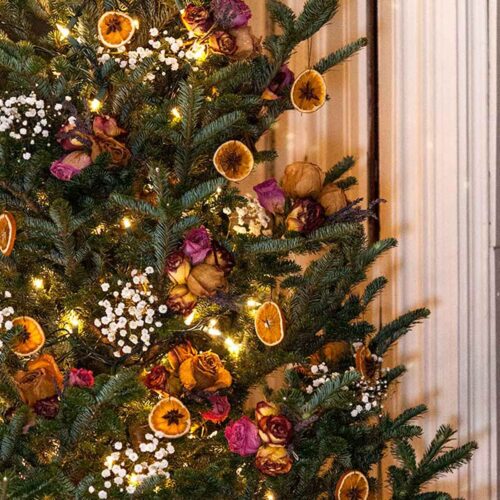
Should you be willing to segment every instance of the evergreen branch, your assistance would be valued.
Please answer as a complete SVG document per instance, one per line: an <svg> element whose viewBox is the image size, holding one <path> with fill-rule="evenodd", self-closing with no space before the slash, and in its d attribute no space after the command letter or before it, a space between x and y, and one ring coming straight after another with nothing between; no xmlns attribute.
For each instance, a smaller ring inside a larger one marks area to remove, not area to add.
<svg viewBox="0 0 500 500"><path fill-rule="evenodd" d="M352 168L355 164L355 160L353 156L347 156L340 161L331 168L326 174L324 184L326 185L331 183L335 181L340 178L343 174Z"/></svg>
<svg viewBox="0 0 500 500"><path fill-rule="evenodd" d="M361 38L353 42L352 42L338 50L325 57L318 62L314 65L314 69L321 73L324 73L333 67L343 62L366 46L368 42L367 38Z"/></svg>

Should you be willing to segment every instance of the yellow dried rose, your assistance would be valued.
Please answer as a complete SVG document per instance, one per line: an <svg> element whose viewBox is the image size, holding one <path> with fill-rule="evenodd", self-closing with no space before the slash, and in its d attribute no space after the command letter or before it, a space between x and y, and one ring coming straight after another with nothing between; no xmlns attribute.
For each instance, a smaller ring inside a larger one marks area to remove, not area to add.
<svg viewBox="0 0 500 500"><path fill-rule="evenodd" d="M348 201L346 196L343 190L338 187L337 185L332 183L324 187L319 196L318 201L323 207L327 216L331 215L340 210L346 207Z"/></svg>
<svg viewBox="0 0 500 500"><path fill-rule="evenodd" d="M193 356L197 355L197 351L192 345L190 341L186 341L176 346L170 350L167 356L170 364L173 370L177 371L185 360Z"/></svg>
<svg viewBox="0 0 500 500"><path fill-rule="evenodd" d="M288 196L294 198L305 198L310 197L314 198L318 197L322 189L325 175L319 166L308 162L294 162L286 167L281 183L283 189Z"/></svg>
<svg viewBox="0 0 500 500"><path fill-rule="evenodd" d="M215 295L217 291L226 290L228 285L224 272L220 269L211 265L202 263L193 268L187 280L187 285L191 293L199 297L206 297Z"/></svg>
<svg viewBox="0 0 500 500"><path fill-rule="evenodd" d="M209 351L187 358L180 366L179 371L179 375L182 385L188 390L197 390L211 392L230 387L232 383L232 377L229 371L225 369L218 355Z"/></svg>

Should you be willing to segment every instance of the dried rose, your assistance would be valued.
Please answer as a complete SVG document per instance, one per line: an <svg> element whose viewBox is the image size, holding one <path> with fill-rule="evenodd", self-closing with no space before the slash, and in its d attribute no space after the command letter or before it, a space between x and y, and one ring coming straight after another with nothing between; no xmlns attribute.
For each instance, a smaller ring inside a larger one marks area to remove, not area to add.
<svg viewBox="0 0 500 500"><path fill-rule="evenodd" d="M92 142L91 155L93 162L102 154L107 153L110 157L112 164L121 167L126 166L131 158L131 153L125 145L117 140L102 133L97 133L91 138Z"/></svg>
<svg viewBox="0 0 500 500"><path fill-rule="evenodd" d="M242 0L212 0L211 5L211 10L214 14L214 18L218 26L224 29L231 29L246 26L252 15L251 11L247 4Z"/></svg>
<svg viewBox="0 0 500 500"><path fill-rule="evenodd" d="M58 396L53 396L43 399L37 401L34 406L34 410L36 414L43 417L47 419L55 419L59 412L59 401Z"/></svg>
<svg viewBox="0 0 500 500"><path fill-rule="evenodd" d="M259 448L256 457L256 466L259 471L269 476L276 476L288 473L291 469L292 465L292 461L285 447L279 446L267 445Z"/></svg>
<svg viewBox="0 0 500 500"><path fill-rule="evenodd" d="M206 411L201 413L202 418L206 421L209 421L217 424L222 422L227 419L231 409L231 406L226 396L214 395L209 396L209 401L212 406L211 410Z"/></svg>
<svg viewBox="0 0 500 500"><path fill-rule="evenodd" d="M228 32L220 30L213 32L209 38L209 46L213 52L227 56L231 56L236 53L237 49L237 43L235 37Z"/></svg>
<svg viewBox="0 0 500 500"><path fill-rule="evenodd" d="M174 396L179 395L182 391L182 389L179 378L163 365L158 365L150 369L152 370L142 378L144 385L148 388L163 395L169 394Z"/></svg>
<svg viewBox="0 0 500 500"><path fill-rule="evenodd" d="M208 264L214 266L223 271L226 276L230 274L235 264L235 259L232 253L230 252L224 247L218 243L214 242L212 251L207 257L203 263Z"/></svg>
<svg viewBox="0 0 500 500"><path fill-rule="evenodd" d="M191 270L191 264L189 259L183 251L179 250L172 253L167 257L166 266L166 271L169 278L172 282L179 285L185 284Z"/></svg>
<svg viewBox="0 0 500 500"><path fill-rule="evenodd" d="M318 197L322 189L325 175L318 165L306 162L295 162L286 167L281 183L284 190L287 195L293 198L305 198L310 197L314 198Z"/></svg>
<svg viewBox="0 0 500 500"><path fill-rule="evenodd" d="M182 384L188 391L197 390L211 392L230 387L232 383L232 377L228 370L225 369L218 355L209 351L187 358L181 365L179 369L179 376Z"/></svg>
<svg viewBox="0 0 500 500"><path fill-rule="evenodd" d="M260 401L256 406L255 412L255 416L257 423L261 419L265 417L277 415L279 414L279 409L275 404L264 401Z"/></svg>
<svg viewBox="0 0 500 500"><path fill-rule="evenodd" d="M318 228L323 224L325 217L323 207L318 203L310 199L302 199L296 201L286 220L287 229L290 231L308 233Z"/></svg>
<svg viewBox="0 0 500 500"><path fill-rule="evenodd" d="M78 131L76 125L68 122L60 128L56 135L56 140L64 150L69 151L73 151L81 149L84 147L84 142L86 135Z"/></svg>
<svg viewBox="0 0 500 500"><path fill-rule="evenodd" d="M170 292L166 303L169 309L174 312L181 314L185 316L189 315L193 310L195 306L197 301L197 297L193 294L190 291L186 285L176 285Z"/></svg>
<svg viewBox="0 0 500 500"><path fill-rule="evenodd" d="M186 6L186 7L181 14L181 19L183 23L188 30L193 32L197 35L202 35L209 30L213 23L210 13L207 9L201 6L197 6L191 3Z"/></svg>
<svg viewBox="0 0 500 500"><path fill-rule="evenodd" d="M207 297L215 295L219 291L227 290L228 286L227 280L223 271L214 266L207 264L199 264L193 268L187 280L187 285L191 293L199 297Z"/></svg>
<svg viewBox="0 0 500 500"><path fill-rule="evenodd" d="M193 356L197 355L198 351L194 348L189 340L188 340L176 346L168 352L168 360L170 364L174 371L178 371L182 363L189 358Z"/></svg>
<svg viewBox="0 0 500 500"><path fill-rule="evenodd" d="M27 371L18 371L14 377L15 382L23 402L32 407L37 401L55 396L63 389L63 377L53 357L48 354L43 354L34 360L27 362Z"/></svg>
<svg viewBox="0 0 500 500"><path fill-rule="evenodd" d="M195 265L203 262L212 249L212 239L208 230L203 226L198 228L192 229L185 234L182 249L185 255L189 257L193 265Z"/></svg>
<svg viewBox="0 0 500 500"><path fill-rule="evenodd" d="M258 421L258 425L259 435L264 443L275 445L287 445L291 440L293 429L291 422L283 415L270 415L262 418Z"/></svg>
<svg viewBox="0 0 500 500"><path fill-rule="evenodd" d="M268 100L274 100L279 99L283 95L283 91L292 85L295 79L295 75L289 68L285 63L280 69L269 85L265 90L262 96L263 99Z"/></svg>
<svg viewBox="0 0 500 500"><path fill-rule="evenodd" d="M50 171L53 176L63 181L70 181L75 176L79 174L92 163L91 157L83 151L74 151L53 162L50 167Z"/></svg>
<svg viewBox="0 0 500 500"><path fill-rule="evenodd" d="M94 378L92 370L88 370L81 368L72 368L69 374L69 385L78 387L83 388L89 388L94 386Z"/></svg>
<svg viewBox="0 0 500 500"><path fill-rule="evenodd" d="M279 214L283 213L286 199L284 191L279 186L275 178L271 178L257 185L253 188L257 195L260 205L269 212L275 214Z"/></svg>
<svg viewBox="0 0 500 500"><path fill-rule="evenodd" d="M323 207L327 216L331 215L346 207L348 201L344 192L344 191L335 184L332 183L325 186L318 197L318 201Z"/></svg>
<svg viewBox="0 0 500 500"><path fill-rule="evenodd" d="M125 133L126 131L120 127L119 127L115 118L105 115L100 116L96 116L93 121L93 130L96 135L102 134L106 135L110 137L116 137L121 135Z"/></svg>
<svg viewBox="0 0 500 500"><path fill-rule="evenodd" d="M255 454L259 448L261 443L256 426L248 417L244 416L238 420L230 422L225 429L225 436L228 442L229 448L232 452L242 456L247 456Z"/></svg>

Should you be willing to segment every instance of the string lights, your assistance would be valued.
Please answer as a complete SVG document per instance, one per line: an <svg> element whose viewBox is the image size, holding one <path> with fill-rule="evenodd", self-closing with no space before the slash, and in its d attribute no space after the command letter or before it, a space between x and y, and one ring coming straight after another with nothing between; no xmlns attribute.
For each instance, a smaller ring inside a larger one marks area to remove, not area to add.
<svg viewBox="0 0 500 500"><path fill-rule="evenodd" d="M43 279L44 278L37 277L33 277L32 280L32 285L35 290L40 291L44 289L45 287L45 283Z"/></svg>

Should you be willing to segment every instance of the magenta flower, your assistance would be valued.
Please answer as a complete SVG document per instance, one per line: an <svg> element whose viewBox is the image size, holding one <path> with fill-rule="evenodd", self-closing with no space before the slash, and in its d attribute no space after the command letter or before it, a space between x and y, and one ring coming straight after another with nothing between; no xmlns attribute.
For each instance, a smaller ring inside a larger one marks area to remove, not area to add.
<svg viewBox="0 0 500 500"><path fill-rule="evenodd" d="M69 374L69 385L74 387L87 388L93 387L94 383L94 378L92 370L88 370L81 368L72 368Z"/></svg>
<svg viewBox="0 0 500 500"><path fill-rule="evenodd" d="M192 264L196 265L203 262L212 249L212 244L211 237L207 229L203 225L199 228L193 229L187 232L184 238L184 242L182 248L183 252L191 259Z"/></svg>
<svg viewBox="0 0 500 500"><path fill-rule="evenodd" d="M280 69L269 85L266 89L263 94L263 98L267 100L274 100L278 99L283 93L283 91L292 85L295 79L295 75L289 68L285 63Z"/></svg>
<svg viewBox="0 0 500 500"><path fill-rule="evenodd" d="M82 151L75 151L53 162L50 167L50 171L53 176L63 181L70 181L75 176L79 174L92 163L91 157L86 153Z"/></svg>
<svg viewBox="0 0 500 500"><path fill-rule="evenodd" d="M225 436L228 442L229 448L232 452L239 454L241 456L246 456L255 454L262 443L256 426L246 415L238 420L230 422L225 429Z"/></svg>
<svg viewBox="0 0 500 500"><path fill-rule="evenodd" d="M208 399L212 406L212 409L205 412L201 413L202 417L205 421L209 421L215 423L220 423L224 421L228 417L231 407L227 397L213 394Z"/></svg>
<svg viewBox="0 0 500 500"><path fill-rule="evenodd" d="M253 188L257 194L260 205L269 212L274 214L283 212L286 200L284 191L280 187L276 179L272 178L257 185Z"/></svg>
<svg viewBox="0 0 500 500"><path fill-rule="evenodd" d="M251 11L247 4L242 0L212 0L211 5L211 10L217 25L224 29L232 29L242 27L247 25L252 15Z"/></svg>

